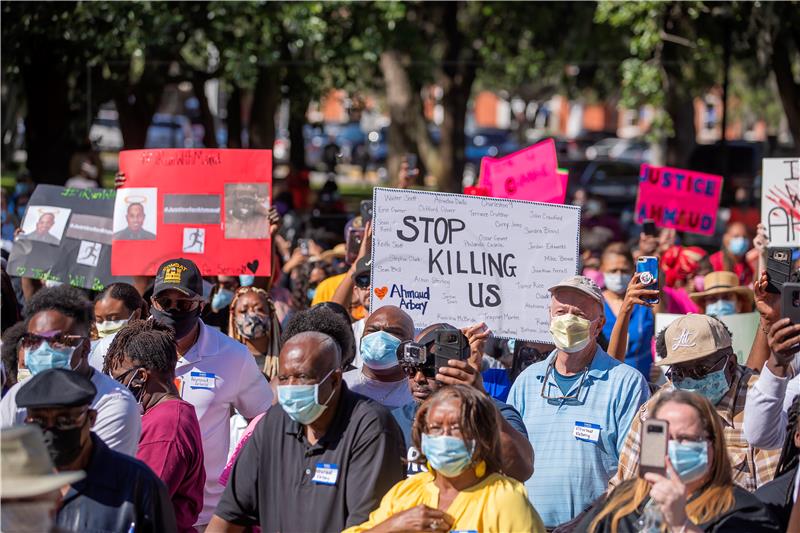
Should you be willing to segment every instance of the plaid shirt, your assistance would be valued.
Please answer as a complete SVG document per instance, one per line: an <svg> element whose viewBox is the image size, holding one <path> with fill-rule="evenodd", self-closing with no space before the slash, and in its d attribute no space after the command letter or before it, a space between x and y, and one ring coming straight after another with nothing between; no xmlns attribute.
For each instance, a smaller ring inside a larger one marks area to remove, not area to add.
<svg viewBox="0 0 800 533"><path fill-rule="evenodd" d="M758 378L758 373L738 364L731 388L715 407L722 421L729 456L733 469L733 480L735 484L750 492L773 479L781 450L764 450L751 447L745 439L742 429L744 418L744 408L748 390ZM648 418L648 411L658 399L658 393L640 408L639 415L634 420L621 452L617 474L609 482L609 489L613 489L624 480L637 476L640 451L641 428L642 422ZM668 382L660 390L672 390L672 384Z"/></svg>

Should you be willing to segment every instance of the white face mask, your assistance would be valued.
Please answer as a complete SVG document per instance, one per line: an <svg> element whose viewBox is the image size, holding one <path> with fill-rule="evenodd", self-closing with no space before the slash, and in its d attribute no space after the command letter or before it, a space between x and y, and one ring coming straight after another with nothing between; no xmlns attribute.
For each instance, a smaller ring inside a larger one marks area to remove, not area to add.
<svg viewBox="0 0 800 533"><path fill-rule="evenodd" d="M122 319L113 321L107 320L101 323L97 323L95 324L99 338L103 338L114 334L127 325L130 319Z"/></svg>
<svg viewBox="0 0 800 533"><path fill-rule="evenodd" d="M43 500L42 501L4 503L0 508L0 521L3 533L41 533L51 531L54 523L52 513L54 506L54 501Z"/></svg>
<svg viewBox="0 0 800 533"><path fill-rule="evenodd" d="M591 321L569 313L556 316L551 319L550 330L557 348L567 353L575 353L584 349L592 339L590 334L592 321Z"/></svg>

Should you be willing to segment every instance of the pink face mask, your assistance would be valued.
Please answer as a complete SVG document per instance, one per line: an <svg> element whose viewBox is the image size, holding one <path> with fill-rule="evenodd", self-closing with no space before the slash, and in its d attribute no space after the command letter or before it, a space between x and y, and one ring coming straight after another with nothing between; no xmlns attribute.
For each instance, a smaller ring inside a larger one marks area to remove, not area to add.
<svg viewBox="0 0 800 533"><path fill-rule="evenodd" d="M704 289L704 277L702 276L695 276L694 281L694 288L695 292L702 292Z"/></svg>

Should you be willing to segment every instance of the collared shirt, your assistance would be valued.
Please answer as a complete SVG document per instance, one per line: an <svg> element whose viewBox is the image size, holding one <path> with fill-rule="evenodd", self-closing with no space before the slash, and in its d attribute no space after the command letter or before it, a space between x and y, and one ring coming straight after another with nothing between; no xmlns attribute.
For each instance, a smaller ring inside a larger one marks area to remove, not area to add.
<svg viewBox="0 0 800 533"><path fill-rule="evenodd" d="M136 454L141 432L141 415L136 400L126 387L99 371L93 370L90 379L98 390L90 407L98 412L92 431L112 450L131 456ZM23 424L28 411L24 408L17 408L16 395L21 387L25 385L25 380L14 385L0 401L0 427Z"/></svg>
<svg viewBox="0 0 800 533"><path fill-rule="evenodd" d="M759 377L754 371L738 364L730 388L714 408L721 418L729 456L733 470L733 482L747 491L752 492L765 483L773 479L781 450L763 450L751 447L744 438L743 427L744 413L748 390ZM648 418L649 413L658 397L657 393L650 401L641 408L627 436L620 460L618 472L610 482L610 487L617 486L622 480L637 476L640 451L641 423ZM669 381L658 392L672 390L673 386Z"/></svg>
<svg viewBox="0 0 800 533"><path fill-rule="evenodd" d="M264 533L280 532L339 532L346 528L366 521L370 512L377 508L384 494L403 477L404 468L401 459L403 438L397 423L383 406L351 391L343 384L336 414L328 430L318 442L312 445L306 440L304 427L293 420L280 408L271 409L261 421L243 448L234 466L215 515L238 525L259 525Z"/></svg>
<svg viewBox="0 0 800 533"><path fill-rule="evenodd" d="M180 381L180 392L182 399L194 405L202 435L206 478L203 509L196 525L208 524L224 488L218 481L227 459L230 441L230 415L232 406L248 420L266 411L272 403L272 391L246 347L200 321L200 331L196 343L177 361L176 376Z"/></svg>
<svg viewBox="0 0 800 533"><path fill-rule="evenodd" d="M751 446L767 449L780 449L783 445L787 434L788 412L796 396L800 393L800 375L781 377L776 376L765 364L756 382L749 388L744 409L743 431L745 438Z"/></svg>
<svg viewBox="0 0 800 533"><path fill-rule="evenodd" d="M547 527L553 527L573 519L606 490L608 480L616 470L622 444L638 409L649 396L648 387L640 372L611 358L599 345L586 373L585 380L577 381L566 396L578 396L574 399L546 400L542 393L543 384L546 397L563 396L551 371L545 383L548 367L555 362L557 351L552 352L546 360L535 363L522 372L512 386L508 402L520 412L536 455L534 474L525 484L530 500Z"/></svg>
<svg viewBox="0 0 800 533"><path fill-rule="evenodd" d="M56 518L57 525L67 531L150 532L167 532L176 530L174 511L166 488L162 481L142 462L111 450L95 435L91 434L94 448L91 455L84 479L72 484L64 498Z"/></svg>

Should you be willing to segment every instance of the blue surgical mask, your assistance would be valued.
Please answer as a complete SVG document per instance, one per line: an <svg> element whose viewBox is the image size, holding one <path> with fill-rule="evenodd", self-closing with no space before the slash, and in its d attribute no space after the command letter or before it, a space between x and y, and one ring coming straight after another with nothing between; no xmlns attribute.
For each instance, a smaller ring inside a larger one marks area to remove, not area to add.
<svg viewBox="0 0 800 533"><path fill-rule="evenodd" d="M730 386L725 375L725 368L720 370L709 374L699 379L687 378L683 378L679 381L674 381L673 384L677 389L700 394L708 399L715 406L728 391Z"/></svg>
<svg viewBox="0 0 800 533"><path fill-rule="evenodd" d="M316 292L316 288L308 288L307 291L307 297L309 301L313 301Z"/></svg>
<svg viewBox="0 0 800 533"><path fill-rule="evenodd" d="M426 457L432 468L446 477L455 477L462 473L472 462L472 456L473 452L468 449L466 443L461 439L450 436L430 436L423 433L421 441L422 454ZM474 442L472 446L474 451Z"/></svg>
<svg viewBox="0 0 800 533"><path fill-rule="evenodd" d="M248 287L252 286L255 280L255 276L251 275L241 275L239 276L240 286L244 287Z"/></svg>
<svg viewBox="0 0 800 533"><path fill-rule="evenodd" d="M334 370L331 370L319 383L311 385L280 385L277 387L278 395L278 400L281 406L291 419L303 425L307 425L315 421L327 409L327 405L333 395L333 390L324 403L320 403L319 398L319 385L325 382Z"/></svg>
<svg viewBox="0 0 800 533"><path fill-rule="evenodd" d="M360 352L363 361L365 365L372 369L380 370L396 367L399 363L396 351L401 342L398 338L384 331L378 331L367 335L361 339Z"/></svg>
<svg viewBox="0 0 800 533"><path fill-rule="evenodd" d="M746 253L749 248L749 240L745 237L736 237L731 239L728 247L731 253L737 256L742 256Z"/></svg>
<svg viewBox="0 0 800 533"><path fill-rule="evenodd" d="M229 306L232 301L234 296L233 292L229 290L224 288L219 288L212 298L211 307L215 312L225 308L225 307Z"/></svg>
<svg viewBox="0 0 800 533"><path fill-rule="evenodd" d="M25 365L30 371L33 376L42 371L55 368L62 368L69 369L71 361L75 348L69 347L58 349L52 348L47 341L43 341L40 346L34 349L24 349L24 356Z"/></svg>
<svg viewBox="0 0 800 533"><path fill-rule="evenodd" d="M673 467L681 480L684 484L693 482L703 477L708 470L708 441L680 443L680 441L670 440L668 444L668 455Z"/></svg>
<svg viewBox="0 0 800 533"><path fill-rule="evenodd" d="M717 317L736 314L736 305L735 301L723 299L707 304L705 307L705 313L710 316Z"/></svg>
<svg viewBox="0 0 800 533"><path fill-rule="evenodd" d="M603 276L605 288L616 294L624 294L632 278L632 275L623 273L604 273Z"/></svg>

